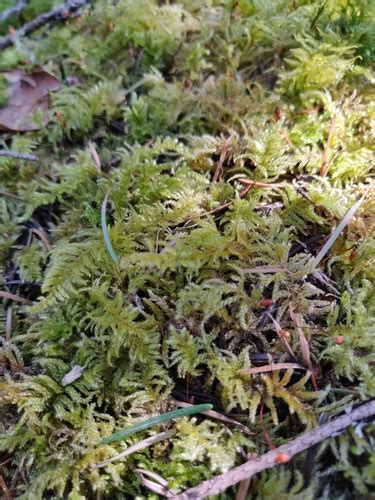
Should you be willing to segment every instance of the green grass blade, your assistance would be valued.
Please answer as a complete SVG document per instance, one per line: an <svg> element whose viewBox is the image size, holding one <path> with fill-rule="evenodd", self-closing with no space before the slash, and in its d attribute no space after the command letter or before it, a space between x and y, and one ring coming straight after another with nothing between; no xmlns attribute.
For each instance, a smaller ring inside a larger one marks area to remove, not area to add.
<svg viewBox="0 0 375 500"><path fill-rule="evenodd" d="M116 264L119 262L119 258L114 249L110 240L110 239L107 226L106 217L106 213L108 200L109 196L109 192L108 192L105 197L102 204L101 209L101 224L102 232L105 244L108 251L112 259Z"/></svg>
<svg viewBox="0 0 375 500"><path fill-rule="evenodd" d="M179 409L156 416L134 425L117 432L101 440L98 444L109 444L121 440L125 437L130 435L147 429L155 425L172 420L186 416L198 413L207 411L212 409L214 405L208 404L202 404L180 409Z"/></svg>

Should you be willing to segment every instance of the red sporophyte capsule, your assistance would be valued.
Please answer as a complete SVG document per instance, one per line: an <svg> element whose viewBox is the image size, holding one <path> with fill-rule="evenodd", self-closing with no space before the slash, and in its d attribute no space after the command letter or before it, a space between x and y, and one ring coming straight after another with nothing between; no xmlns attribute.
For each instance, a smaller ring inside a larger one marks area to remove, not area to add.
<svg viewBox="0 0 375 500"><path fill-rule="evenodd" d="M281 330L279 331L280 337L285 338L290 338L291 334L288 330Z"/></svg>
<svg viewBox="0 0 375 500"><path fill-rule="evenodd" d="M335 344L340 345L345 341L344 336L340 335L336 336L335 335L334 340Z"/></svg>
<svg viewBox="0 0 375 500"><path fill-rule="evenodd" d="M354 248L353 248L350 253L350 260L354 260L358 255L358 253L356 249Z"/></svg>
<svg viewBox="0 0 375 500"><path fill-rule="evenodd" d="M265 308L267 308L273 305L274 303L275 302L271 299L268 299L264 298L259 301L259 306Z"/></svg>
<svg viewBox="0 0 375 500"><path fill-rule="evenodd" d="M276 457L276 462L280 464L286 463L290 461L291 457L289 454L285 453L279 453Z"/></svg>
<svg viewBox="0 0 375 500"><path fill-rule="evenodd" d="M284 115L283 114L282 110L278 107L276 107L274 112L275 116L275 117L277 120L282 119L280 118Z"/></svg>

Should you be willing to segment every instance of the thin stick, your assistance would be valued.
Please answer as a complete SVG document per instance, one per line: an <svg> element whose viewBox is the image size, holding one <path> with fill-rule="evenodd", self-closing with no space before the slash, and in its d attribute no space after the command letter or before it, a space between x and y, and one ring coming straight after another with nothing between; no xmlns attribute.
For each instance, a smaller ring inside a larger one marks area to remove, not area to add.
<svg viewBox="0 0 375 500"><path fill-rule="evenodd" d="M22 201L22 198L18 197L18 196L11 193L6 192L2 191L0 191L0 197L6 197L11 199L18 200Z"/></svg>
<svg viewBox="0 0 375 500"><path fill-rule="evenodd" d="M327 173L328 169L328 163L331 146L335 126L336 122L337 116L338 115L334 114L331 120L328 136L325 148L322 159L320 171L320 176L325 177Z"/></svg>
<svg viewBox="0 0 375 500"><path fill-rule="evenodd" d="M18 0L13 7L7 8L9 9L4 10L0 16L0 22L4 21L5 20L15 14L18 14L23 8L26 4L28 0Z"/></svg>
<svg viewBox="0 0 375 500"><path fill-rule="evenodd" d="M9 306L7 309L6 317L5 332L5 340L8 341L11 339L12 327L12 306Z"/></svg>
<svg viewBox="0 0 375 500"><path fill-rule="evenodd" d="M289 135L282 129L278 129L278 131L279 135L283 138L291 150L294 150L295 148L292 142L289 137Z"/></svg>
<svg viewBox="0 0 375 500"><path fill-rule="evenodd" d="M23 160L34 161L39 161L38 157L32 154L25 154L13 151L7 150L0 150L0 156L14 158Z"/></svg>
<svg viewBox="0 0 375 500"><path fill-rule="evenodd" d="M4 494L4 498L7 500L13 500L13 497L2 475L0 473L0 485L2 489Z"/></svg>
<svg viewBox="0 0 375 500"><path fill-rule="evenodd" d="M105 466L110 463L125 457L140 450L150 446L163 440L169 439L171 437L176 434L177 431L174 429L170 429L170 430L160 433L145 439L129 447L119 454L111 458L105 460L96 464L96 466L100 468Z"/></svg>
<svg viewBox="0 0 375 500"><path fill-rule="evenodd" d="M240 375L245 375L260 374L265 372L269 372L281 370L296 369L302 370L306 370L305 367L297 363L277 363L273 364L270 364L262 366L244 369L240 371Z"/></svg>
<svg viewBox="0 0 375 500"><path fill-rule="evenodd" d="M86 4L88 0L69 0L65 3L48 12L44 13L27 23L19 30L15 34L11 34L0 39L0 50L2 50L13 45L18 39L35 31L54 19L62 18L63 19Z"/></svg>
<svg viewBox="0 0 375 500"><path fill-rule="evenodd" d="M23 297L4 291L0 291L0 297L22 303L27 305L31 305L34 303L33 302Z"/></svg>
<svg viewBox="0 0 375 500"><path fill-rule="evenodd" d="M273 467L279 463L281 455L286 455L291 458L295 455L329 438L334 434L343 430L359 421L375 416L375 399L361 405L323 425L319 426L313 430L300 436L286 444L279 447L255 459L249 461L225 473L203 482L195 487L191 488L180 494L174 496L173 499L178 500L200 499L215 495L263 470Z"/></svg>
<svg viewBox="0 0 375 500"><path fill-rule="evenodd" d="M247 496L247 493L250 486L251 481L251 477L241 482L240 481L238 491L237 489L235 500L246 500Z"/></svg>
<svg viewBox="0 0 375 500"><path fill-rule="evenodd" d="M40 228L33 228L31 232L38 236L44 245L47 250L50 251L52 250L52 246L51 246L50 242L46 233L42 227L38 227Z"/></svg>
<svg viewBox="0 0 375 500"><path fill-rule="evenodd" d="M230 142L231 142L232 137L230 136L225 142L222 148L221 154L216 168L214 174L212 181L214 183L218 181L221 175L223 168L223 164L227 155Z"/></svg>
<svg viewBox="0 0 375 500"><path fill-rule="evenodd" d="M266 183L245 178L237 178L239 179L235 179L242 184L249 186L271 188L281 188L285 187L285 183Z"/></svg>
<svg viewBox="0 0 375 500"><path fill-rule="evenodd" d="M217 420L223 421L223 422L237 426L246 434L249 435L254 435L254 431L253 433L248 427L241 423L225 415L224 415L212 410L209 410L201 413L204 415ZM189 407L194 406L188 403L180 401L176 402L177 406L184 407Z"/></svg>

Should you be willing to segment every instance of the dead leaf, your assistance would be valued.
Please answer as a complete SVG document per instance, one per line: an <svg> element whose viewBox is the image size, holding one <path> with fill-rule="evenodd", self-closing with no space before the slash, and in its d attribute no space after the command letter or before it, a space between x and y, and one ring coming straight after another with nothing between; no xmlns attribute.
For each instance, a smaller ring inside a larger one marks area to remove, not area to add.
<svg viewBox="0 0 375 500"><path fill-rule="evenodd" d="M43 70L37 70L31 73L25 73L25 70L17 69L12 71L1 73L9 81L9 98L7 106L0 108L0 130L19 132L37 130L46 125L49 120L48 113L49 93L60 89L61 85L59 81L54 76ZM37 113L40 117L39 124L34 120Z"/></svg>

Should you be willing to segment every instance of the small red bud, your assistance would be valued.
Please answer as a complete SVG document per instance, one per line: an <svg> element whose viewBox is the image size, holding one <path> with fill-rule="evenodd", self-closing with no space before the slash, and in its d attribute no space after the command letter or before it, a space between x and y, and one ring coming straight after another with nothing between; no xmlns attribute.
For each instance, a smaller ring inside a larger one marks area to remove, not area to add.
<svg viewBox="0 0 375 500"><path fill-rule="evenodd" d="M276 120L280 120L282 118L283 114L282 110L278 107L276 107L274 112Z"/></svg>
<svg viewBox="0 0 375 500"><path fill-rule="evenodd" d="M263 308L267 308L273 305L274 303L275 302L271 299L268 299L264 298L259 301L259 306Z"/></svg>
<svg viewBox="0 0 375 500"><path fill-rule="evenodd" d="M335 344L339 345L343 344L344 340L344 336L340 335L336 336L335 335L334 340Z"/></svg>
<svg viewBox="0 0 375 500"><path fill-rule="evenodd" d="M279 453L276 457L276 462L280 464L286 463L290 461L291 457L289 454L285 453Z"/></svg>
<svg viewBox="0 0 375 500"><path fill-rule="evenodd" d="M281 330L280 329L279 334L282 338L286 338L286 339L290 338L291 334L288 330Z"/></svg>
<svg viewBox="0 0 375 500"><path fill-rule="evenodd" d="M358 253L356 249L352 249L350 253L350 260L355 260L357 258L358 254Z"/></svg>

